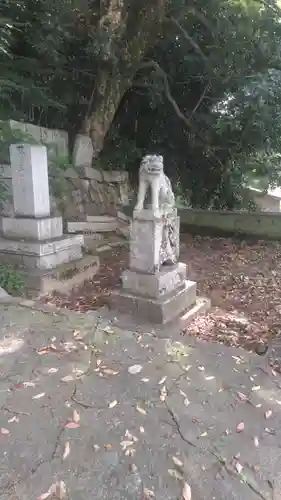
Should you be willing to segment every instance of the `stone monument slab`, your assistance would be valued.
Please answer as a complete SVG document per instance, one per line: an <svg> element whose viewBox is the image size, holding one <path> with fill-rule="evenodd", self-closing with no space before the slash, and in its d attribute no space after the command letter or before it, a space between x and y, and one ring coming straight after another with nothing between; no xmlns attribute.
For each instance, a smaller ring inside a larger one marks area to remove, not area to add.
<svg viewBox="0 0 281 500"><path fill-rule="evenodd" d="M91 138L85 135L79 134L75 137L75 142L73 150L73 163L76 167L91 166L94 152L92 143Z"/></svg>
<svg viewBox="0 0 281 500"><path fill-rule="evenodd" d="M14 144L10 146L10 154L12 170L12 182L14 207L16 216L31 217L46 217L50 216L50 202L48 176L47 151L45 146L41 146L24 144Z"/></svg>

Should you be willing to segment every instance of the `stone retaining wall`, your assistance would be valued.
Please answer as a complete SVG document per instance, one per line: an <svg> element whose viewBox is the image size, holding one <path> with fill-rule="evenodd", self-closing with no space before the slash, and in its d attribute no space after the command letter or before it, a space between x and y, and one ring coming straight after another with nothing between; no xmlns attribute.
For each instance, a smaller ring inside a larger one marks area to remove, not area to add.
<svg viewBox="0 0 281 500"><path fill-rule="evenodd" d="M14 216L12 195L11 168L9 164L9 142L25 142L46 145L49 165L49 182L50 186L52 215L63 215L65 219L72 220L83 219L87 215L109 215L116 216L119 207L128 202L129 190L128 173L116 171L101 171L91 167L93 155L93 149L89 136L77 135L72 158L69 160L68 143L68 134L61 130L53 130L27 123L22 123L11 120L1 124L6 127L7 138L1 150L0 161L0 216ZM58 161L64 163L63 168L74 165L74 168L62 169L52 168ZM55 184L58 185L58 173L60 174L59 189L55 189ZM4 198L2 193L4 187Z"/></svg>
<svg viewBox="0 0 281 500"><path fill-rule="evenodd" d="M281 214L265 212L243 212L225 211L207 210L181 209L179 212L182 232L192 230L193 233L202 234L203 232L208 234L219 233L237 234L253 236L261 238L267 238L281 240Z"/></svg>
<svg viewBox="0 0 281 500"><path fill-rule="evenodd" d="M87 215L104 215L106 214L115 216L120 206L128 203L130 192L127 172L111 171L102 171L89 167L78 167L74 169L71 168L61 173L62 194L58 199L51 193L51 199L52 215L59 215L62 211L65 219L72 220L82 219ZM4 187L4 200L0 200L0 216L14 216L12 193L12 188L11 169L10 165L0 165L0 189ZM52 172L50 175L50 186L53 186Z"/></svg>

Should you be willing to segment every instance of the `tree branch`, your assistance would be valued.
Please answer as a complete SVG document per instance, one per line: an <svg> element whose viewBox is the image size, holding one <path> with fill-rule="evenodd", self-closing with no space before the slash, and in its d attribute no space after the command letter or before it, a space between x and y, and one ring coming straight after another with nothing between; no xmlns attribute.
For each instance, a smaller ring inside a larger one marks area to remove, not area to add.
<svg viewBox="0 0 281 500"><path fill-rule="evenodd" d="M209 82L201 95L198 102L194 108L191 114L188 118L183 114L175 100L171 94L169 85L168 76L165 72L159 65L156 61L146 61L141 64L138 69L141 70L141 69L152 68L163 78L165 96L172 106L175 112L179 119L181 119L188 128L191 128L190 120L192 116L196 111L204 98L207 91L209 87ZM223 168L223 165L221 161L213 151L210 148L208 151L211 156L216 160L219 165ZM200 133L196 132L199 138L205 143L205 139L200 136ZM131 86L138 86L137 82ZM141 84L142 88L146 84ZM146 86L149 87L149 85Z"/></svg>
<svg viewBox="0 0 281 500"><path fill-rule="evenodd" d="M179 119L183 121L187 127L190 127L190 122L191 118L197 110L205 97L206 93L210 87L209 82L206 86L203 92L194 108L191 113L189 117L186 117L179 107L175 100L172 96L169 85L168 76L165 72L159 65L156 61L148 61L141 64L139 69L152 68L162 77L164 86L164 92L167 99L170 103ZM151 88L156 87L152 84L149 84L141 82L134 82L133 87L147 88Z"/></svg>
<svg viewBox="0 0 281 500"><path fill-rule="evenodd" d="M181 111L178 105L175 100L172 96L170 90L168 79L168 77L164 70L162 69L156 61L148 61L143 63L142 63L139 69L151 68L153 69L162 77L164 86L164 92L167 99L169 101L173 108L177 116L184 122L187 127L190 127L190 119L185 116ZM135 86L135 84L132 85Z"/></svg>
<svg viewBox="0 0 281 500"><path fill-rule="evenodd" d="M169 19L178 29L181 33L185 39L185 40L189 42L196 52L200 55L202 59L206 62L208 59L203 52L199 46L187 32L181 25L174 17L169 17Z"/></svg>

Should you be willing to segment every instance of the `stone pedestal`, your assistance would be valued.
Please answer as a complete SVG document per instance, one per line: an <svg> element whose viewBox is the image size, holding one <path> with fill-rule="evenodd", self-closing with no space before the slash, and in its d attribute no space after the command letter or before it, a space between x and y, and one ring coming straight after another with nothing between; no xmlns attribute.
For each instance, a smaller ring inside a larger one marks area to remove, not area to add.
<svg viewBox="0 0 281 500"><path fill-rule="evenodd" d="M174 198L170 182L164 174L163 169L163 158L155 156L146 156L143 161L140 168L140 183L137 204L133 214L130 237L130 250L129 269L124 271L121 277L122 285L121 289L112 293L112 304L115 309L126 314L129 313L142 322L163 325L172 321L180 321L182 326L196 314L206 309L209 303L206 299L197 299L197 287L196 282L186 279L186 265L179 262L179 235L180 223L174 203ZM152 203L144 207L146 194L149 183L152 191Z"/></svg>
<svg viewBox="0 0 281 500"><path fill-rule="evenodd" d="M178 261L179 253L179 218L176 210L172 209L161 214L154 215L152 211L144 209L138 212L133 212L133 221L131 229L130 252L130 268L140 272L153 274L160 270L161 266L169 259L168 265L173 263L169 260L172 254L174 262Z"/></svg>
<svg viewBox="0 0 281 500"><path fill-rule="evenodd" d="M164 324L177 320L183 316L188 320L207 306L207 301L201 301L198 307L196 282L187 280L187 265L178 261L179 253L179 218L175 209L154 216L150 209L134 213L131 230L130 253L130 268L124 271L121 277L122 289L112 293L112 305L120 312L132 314L136 319L154 324Z"/></svg>
<svg viewBox="0 0 281 500"><path fill-rule="evenodd" d="M62 217L50 217L50 206L47 157L46 146L22 145L11 145L10 150L12 177L13 197L15 218L8 217L2 219L2 228L3 236L0 240L0 261L34 271L41 271L53 269L60 265L79 259L83 256L82 251L82 246L84 242L83 235L63 235Z"/></svg>

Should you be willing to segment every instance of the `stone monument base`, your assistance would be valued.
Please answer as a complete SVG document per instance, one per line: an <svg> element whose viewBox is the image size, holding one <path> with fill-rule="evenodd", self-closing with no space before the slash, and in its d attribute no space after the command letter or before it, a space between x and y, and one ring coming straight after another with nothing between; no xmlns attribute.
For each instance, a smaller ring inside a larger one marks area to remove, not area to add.
<svg viewBox="0 0 281 500"><path fill-rule="evenodd" d="M3 217L2 222L2 231L5 238L20 239L24 238L29 240L42 241L61 237L63 232L63 226L62 217L46 217L35 219L37 218L17 217Z"/></svg>
<svg viewBox="0 0 281 500"><path fill-rule="evenodd" d="M29 297L36 297L56 291L63 293L69 292L72 288L81 284L86 280L92 279L99 269L99 256L86 256L81 259L62 264L52 269L43 270L37 269L21 269L21 274L24 280L26 295Z"/></svg>
<svg viewBox="0 0 281 500"><path fill-rule="evenodd" d="M83 235L64 235L59 238L46 241L33 241L21 239L21 240L9 238L0 238L0 263L16 265L16 267L30 269L39 269L43 270L52 269L59 265L83 258L82 246L84 242Z"/></svg>
<svg viewBox="0 0 281 500"><path fill-rule="evenodd" d="M122 279L122 289L117 291L113 291L111 297L111 307L122 313L129 313L137 320L141 322L148 322L157 325L164 325L175 320L182 320L188 322L194 315L207 309L209 302L204 299L197 298L197 286L195 281L186 280L186 265L183 263L179 263L173 266L162 266L161 270L154 274L144 274L130 269L123 272Z"/></svg>

